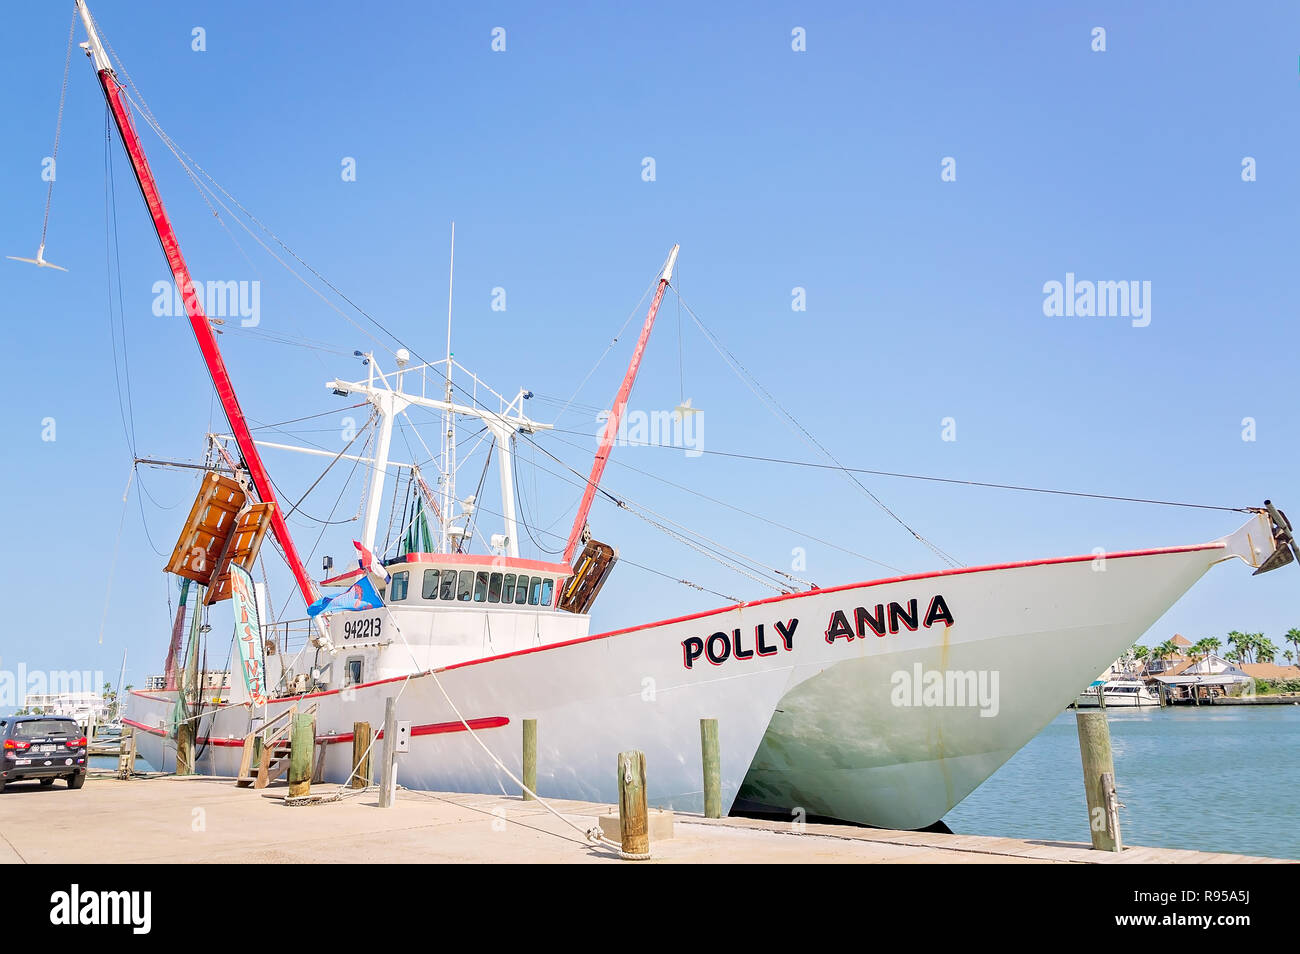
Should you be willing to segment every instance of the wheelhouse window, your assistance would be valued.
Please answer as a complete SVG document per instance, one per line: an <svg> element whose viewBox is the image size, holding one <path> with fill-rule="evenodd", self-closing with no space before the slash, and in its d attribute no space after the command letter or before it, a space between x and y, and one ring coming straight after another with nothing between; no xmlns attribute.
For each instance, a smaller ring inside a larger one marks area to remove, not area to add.
<svg viewBox="0 0 1300 954"><path fill-rule="evenodd" d="M516 575L512 573L508 573L504 575L503 588L501 598L501 603L512 603L514 598Z"/></svg>
<svg viewBox="0 0 1300 954"><path fill-rule="evenodd" d="M456 598L457 586L457 576L456 571L449 569L442 573L440 588L440 599L448 601L452 601Z"/></svg>
<svg viewBox="0 0 1300 954"><path fill-rule="evenodd" d="M527 603L528 584L529 577L522 574L518 576L515 591L515 604L519 605L523 605Z"/></svg>
<svg viewBox="0 0 1300 954"><path fill-rule="evenodd" d="M493 603L500 603L503 586L503 575L500 573L492 573L489 580L488 591L488 602Z"/></svg>
<svg viewBox="0 0 1300 954"><path fill-rule="evenodd" d="M528 603L531 605L538 605L541 601L541 593L543 580L539 577L531 577L528 597Z"/></svg>
<svg viewBox="0 0 1300 954"><path fill-rule="evenodd" d="M346 662L344 673L344 686L350 686L358 685L362 682L363 662L361 657L351 657Z"/></svg>
<svg viewBox="0 0 1300 954"><path fill-rule="evenodd" d="M407 598L409 582L409 571L402 571L392 575L391 583L389 589L389 602L398 602L403 601Z"/></svg>
<svg viewBox="0 0 1300 954"><path fill-rule="evenodd" d="M457 594L457 601L470 601L472 597L474 588L474 572L469 570L462 570L459 574Z"/></svg>
<svg viewBox="0 0 1300 954"><path fill-rule="evenodd" d="M434 600L438 599L440 571L435 568L425 570L423 576L422 589L421 594L423 599L428 600Z"/></svg>
<svg viewBox="0 0 1300 954"><path fill-rule="evenodd" d="M478 571L475 575L475 585L473 598L475 602L484 602L486 598L489 580L489 575L488 571Z"/></svg>

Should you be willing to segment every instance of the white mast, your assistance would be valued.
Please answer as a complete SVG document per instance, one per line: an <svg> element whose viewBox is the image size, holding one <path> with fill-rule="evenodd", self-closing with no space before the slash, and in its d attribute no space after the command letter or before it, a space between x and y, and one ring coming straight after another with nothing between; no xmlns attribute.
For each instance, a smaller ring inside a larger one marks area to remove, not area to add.
<svg viewBox="0 0 1300 954"><path fill-rule="evenodd" d="M362 537L363 543L373 554L384 485L387 473L392 431L396 415L407 407L409 402L405 401L390 389L375 389L369 396L380 414L379 434L374 460L370 491L366 505Z"/></svg>
<svg viewBox="0 0 1300 954"><path fill-rule="evenodd" d="M111 714L115 717L114 721L120 721L123 704L121 692L124 679L125 666L128 649L124 648L122 662L116 687L115 695L116 703L116 711Z"/></svg>
<svg viewBox="0 0 1300 954"><path fill-rule="evenodd" d="M449 409L444 411L442 505L443 515L440 551L445 553L450 552L452 524L453 520L455 468L455 414ZM453 220L451 228L451 249L450 258L446 353L445 402L451 406L453 396L451 335L452 331L452 305L454 281L454 258L455 226Z"/></svg>
<svg viewBox="0 0 1300 954"><path fill-rule="evenodd" d="M365 508L362 542L373 551L386 478L390 464L388 459L393 423L396 416L411 405L442 411L445 419L465 416L480 419L491 433L499 455L498 465L502 495L502 513L508 538L507 551L509 556L518 557L516 504L513 491L513 457L511 443L516 433L551 429L552 425L535 422L523 414L523 403L529 393L522 389L509 401L474 377L476 382L500 401L501 411L429 398L402 390L401 373L393 383L377 366L373 353L366 353L369 371L368 380L353 382L333 380L325 385L336 394L364 394L380 415L379 437L372 461L372 476ZM410 372L423 372L437 363L409 368ZM444 516L444 528L450 521L450 514ZM444 532L444 539L450 542L451 534Z"/></svg>
<svg viewBox="0 0 1300 954"><path fill-rule="evenodd" d="M498 466L499 470L504 528L507 539L507 553L510 557L519 558L512 467L512 441L516 428L512 425L508 426L497 422L489 421L488 425L494 437L499 455Z"/></svg>
<svg viewBox="0 0 1300 954"><path fill-rule="evenodd" d="M101 42L87 6L82 0L76 0L75 5L88 35L88 42L80 45L91 58L95 69L97 73L104 70L112 70L112 66Z"/></svg>

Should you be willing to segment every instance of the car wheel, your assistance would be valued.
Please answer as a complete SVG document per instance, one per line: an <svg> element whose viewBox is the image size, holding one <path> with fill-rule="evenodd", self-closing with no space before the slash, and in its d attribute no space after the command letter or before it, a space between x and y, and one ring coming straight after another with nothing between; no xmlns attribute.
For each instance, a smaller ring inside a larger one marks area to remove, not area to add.
<svg viewBox="0 0 1300 954"><path fill-rule="evenodd" d="M68 777L68 787L71 789L78 789L82 788L86 777L84 773L79 773Z"/></svg>
<svg viewBox="0 0 1300 954"><path fill-rule="evenodd" d="M53 785L54 781L54 777L50 777L46 778L41 778L40 783L41 787L49 787Z"/></svg>

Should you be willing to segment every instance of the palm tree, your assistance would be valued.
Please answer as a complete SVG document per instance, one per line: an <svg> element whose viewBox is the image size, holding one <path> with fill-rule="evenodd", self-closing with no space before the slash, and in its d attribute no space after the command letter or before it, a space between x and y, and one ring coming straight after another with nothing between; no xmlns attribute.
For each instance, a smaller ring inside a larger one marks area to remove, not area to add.
<svg viewBox="0 0 1300 954"><path fill-rule="evenodd" d="M1295 657L1293 651L1287 649L1283 655L1286 660L1287 665L1291 665Z"/></svg>
<svg viewBox="0 0 1300 954"><path fill-rule="evenodd" d="M1171 639L1163 642L1155 647L1151 652L1152 657L1157 660L1166 660L1179 655L1179 648Z"/></svg>
<svg viewBox="0 0 1300 954"><path fill-rule="evenodd" d="M1220 641L1212 637L1207 637L1200 640L1190 648L1189 653L1197 662L1201 661L1207 658L1221 646Z"/></svg>
<svg viewBox="0 0 1300 954"><path fill-rule="evenodd" d="M1274 663L1279 648L1269 639L1261 633L1256 634L1252 634L1257 655L1257 660L1261 662Z"/></svg>
<svg viewBox="0 0 1300 954"><path fill-rule="evenodd" d="M111 683L105 682L103 688L102 697L107 715L107 720L112 721L116 718L118 705L117 700L117 694L113 689Z"/></svg>
<svg viewBox="0 0 1300 954"><path fill-rule="evenodd" d="M1293 627L1287 632L1283 638L1283 642L1292 644L1295 649L1294 658L1300 658L1300 628Z"/></svg>
<svg viewBox="0 0 1300 954"><path fill-rule="evenodd" d="M1233 646L1235 655L1234 661L1251 662L1250 652L1253 647L1253 636L1234 630L1228 633L1227 642Z"/></svg>

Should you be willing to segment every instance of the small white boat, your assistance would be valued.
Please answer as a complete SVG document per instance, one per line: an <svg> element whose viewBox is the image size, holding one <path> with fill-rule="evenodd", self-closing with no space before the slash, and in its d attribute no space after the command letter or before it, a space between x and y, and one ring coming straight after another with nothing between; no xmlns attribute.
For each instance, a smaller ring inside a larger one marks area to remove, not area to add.
<svg viewBox="0 0 1300 954"><path fill-rule="evenodd" d="M1107 707L1124 707L1159 706L1159 698L1155 691L1138 678L1126 676L1103 680L1097 680L1079 694L1075 702L1077 708L1099 707L1102 700Z"/></svg>

